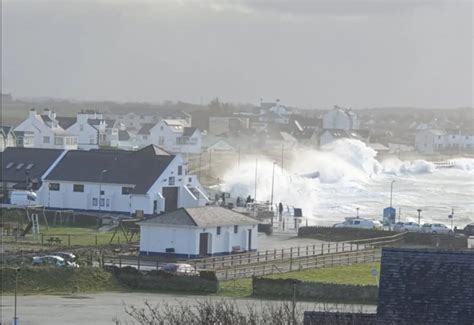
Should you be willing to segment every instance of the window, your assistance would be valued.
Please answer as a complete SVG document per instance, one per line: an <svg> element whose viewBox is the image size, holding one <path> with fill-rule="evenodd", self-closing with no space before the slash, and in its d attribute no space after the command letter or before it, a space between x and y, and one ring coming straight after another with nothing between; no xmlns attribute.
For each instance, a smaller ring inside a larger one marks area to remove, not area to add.
<svg viewBox="0 0 474 325"><path fill-rule="evenodd" d="M128 195L132 193L133 189L133 187L122 187L122 195Z"/></svg>
<svg viewBox="0 0 474 325"><path fill-rule="evenodd" d="M169 177L169 185L175 185L175 177Z"/></svg>
<svg viewBox="0 0 474 325"><path fill-rule="evenodd" d="M178 166L178 175L182 175L182 166Z"/></svg>
<svg viewBox="0 0 474 325"><path fill-rule="evenodd" d="M106 207L110 207L110 199L107 198L106 201Z"/></svg>
<svg viewBox="0 0 474 325"><path fill-rule="evenodd" d="M7 164L6 169L7 169L11 168L14 164L15 163L11 162Z"/></svg>
<svg viewBox="0 0 474 325"><path fill-rule="evenodd" d="M82 184L74 184L73 187L73 192L84 192L84 185Z"/></svg>
<svg viewBox="0 0 474 325"><path fill-rule="evenodd" d="M81 124L80 127L80 131L84 131L84 125Z"/></svg>
<svg viewBox="0 0 474 325"><path fill-rule="evenodd" d="M17 170L21 169L24 165L24 163L19 163L16 167Z"/></svg>
<svg viewBox="0 0 474 325"><path fill-rule="evenodd" d="M50 141L50 137L48 136L44 136L43 139L43 143L48 143L49 145Z"/></svg>
<svg viewBox="0 0 474 325"><path fill-rule="evenodd" d="M58 183L50 183L49 186L49 190L52 191L59 191L60 189L60 184Z"/></svg>
<svg viewBox="0 0 474 325"><path fill-rule="evenodd" d="M217 235L220 235L221 233L221 228L219 225L217 228Z"/></svg>
<svg viewBox="0 0 474 325"><path fill-rule="evenodd" d="M160 126L160 130L163 131L163 126Z"/></svg>
<svg viewBox="0 0 474 325"><path fill-rule="evenodd" d="M64 139L61 137L55 137L54 140L55 145L63 145L64 143Z"/></svg>
<svg viewBox="0 0 474 325"><path fill-rule="evenodd" d="M97 206L98 204L98 199L97 198L93 198L92 200L92 204L93 206Z"/></svg>
<svg viewBox="0 0 474 325"><path fill-rule="evenodd" d="M102 208L105 204L105 199L104 198L100 198L100 205Z"/></svg>
<svg viewBox="0 0 474 325"><path fill-rule="evenodd" d="M165 145L164 144L164 137L162 136L161 135L158 139L158 144L161 146Z"/></svg>
<svg viewBox="0 0 474 325"><path fill-rule="evenodd" d="M238 233L238 226L236 225L234 225L234 233Z"/></svg>
<svg viewBox="0 0 474 325"><path fill-rule="evenodd" d="M190 176L188 179L188 182L192 182L192 178Z"/></svg>
<svg viewBox="0 0 474 325"><path fill-rule="evenodd" d="M100 192L100 195L104 195L105 193L104 189L103 191L102 189Z"/></svg>
<svg viewBox="0 0 474 325"><path fill-rule="evenodd" d="M32 163L31 163L27 165L26 170L29 170L33 168L34 164Z"/></svg>
<svg viewBox="0 0 474 325"><path fill-rule="evenodd" d="M148 135L143 135L143 140L147 140L148 139Z"/></svg>

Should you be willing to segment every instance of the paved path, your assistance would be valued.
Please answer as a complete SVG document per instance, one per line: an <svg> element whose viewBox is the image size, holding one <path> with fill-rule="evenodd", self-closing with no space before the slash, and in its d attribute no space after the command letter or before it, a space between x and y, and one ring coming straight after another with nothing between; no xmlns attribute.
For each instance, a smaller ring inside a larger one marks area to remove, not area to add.
<svg viewBox="0 0 474 325"><path fill-rule="evenodd" d="M169 304L193 304L200 299L209 299L216 300L225 299L234 300L242 310L246 310L246 306L251 305L257 308L266 304L278 304L280 301L268 301L253 299L237 299L203 296L189 296L162 294L130 293L102 293L70 296L48 296L44 295L32 296L18 296L18 314L21 325L29 325L44 324L53 325L76 324L115 324L114 319L129 320L124 312L124 305L142 306L145 300L149 301L152 305L161 304L165 302ZM362 310L368 312L375 312L375 306L353 306L307 303L298 303L298 309L303 310L318 310L331 308L331 310L349 308L358 312ZM13 296L2 296L1 301L1 324L11 324L13 313Z"/></svg>

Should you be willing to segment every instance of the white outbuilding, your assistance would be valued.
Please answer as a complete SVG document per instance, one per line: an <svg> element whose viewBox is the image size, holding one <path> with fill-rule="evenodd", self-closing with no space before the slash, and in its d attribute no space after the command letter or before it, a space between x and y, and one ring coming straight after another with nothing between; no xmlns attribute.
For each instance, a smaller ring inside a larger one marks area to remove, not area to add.
<svg viewBox="0 0 474 325"><path fill-rule="evenodd" d="M149 255L188 258L195 258L205 256L227 255L232 253L257 250L257 229L258 221L244 215L225 208L214 206L206 206L193 208L183 208L148 219L139 223L140 227L140 255Z"/></svg>

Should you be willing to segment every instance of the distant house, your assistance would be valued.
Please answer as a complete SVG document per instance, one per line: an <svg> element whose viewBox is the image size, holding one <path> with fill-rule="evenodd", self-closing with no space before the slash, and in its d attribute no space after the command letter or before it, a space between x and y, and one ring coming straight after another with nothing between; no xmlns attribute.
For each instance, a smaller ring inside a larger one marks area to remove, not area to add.
<svg viewBox="0 0 474 325"><path fill-rule="evenodd" d="M68 132L61 126L56 118L56 113L47 109L44 110L43 114L38 114L35 109L31 109L27 118L13 130L16 132L22 132L26 135L27 134L33 141L33 146L36 148L69 149L78 149L78 136Z"/></svg>
<svg viewBox="0 0 474 325"><path fill-rule="evenodd" d="M440 128L423 128L418 130L415 136L415 147L418 152L429 154L440 152L447 152L474 151L474 131L470 130L447 130Z"/></svg>
<svg viewBox="0 0 474 325"><path fill-rule="evenodd" d="M322 126L325 130L329 129L348 130L358 130L360 127L360 122L356 114L353 110L343 108L336 106L333 109L325 113L323 116Z"/></svg>
<svg viewBox="0 0 474 325"><path fill-rule="evenodd" d="M141 129L144 124L155 123L159 120L156 114L141 114L133 112L128 112L130 113L119 115L113 115L112 118L116 120L120 123L124 125L126 129L131 130L137 131Z"/></svg>
<svg viewBox="0 0 474 325"><path fill-rule="evenodd" d="M237 132L243 129L248 129L250 126L250 117L224 116L209 116L209 134L218 135L228 134Z"/></svg>
<svg viewBox="0 0 474 325"><path fill-rule="evenodd" d="M225 208L213 206L192 208L184 208L157 216L140 222L140 254L188 258L193 258L203 256L227 255L233 252L252 251L257 250L257 229L258 221L249 217Z"/></svg>
<svg viewBox="0 0 474 325"><path fill-rule="evenodd" d="M146 124L138 131L136 139L138 147L142 147L151 144L156 145L172 153L200 153L202 144L202 135L199 129L192 127L187 127L185 123L181 120L161 120L155 124L152 123Z"/></svg>
<svg viewBox="0 0 474 325"><path fill-rule="evenodd" d="M230 144L229 140L226 138L221 137L217 137L210 135L208 135L204 137L202 146L204 151L211 152L231 152L236 151L236 148Z"/></svg>
<svg viewBox="0 0 474 325"><path fill-rule="evenodd" d="M5 148L10 147L15 147L17 144L16 139L16 135L12 127L8 126L0 126L0 152L5 150Z"/></svg>
<svg viewBox="0 0 474 325"><path fill-rule="evenodd" d="M206 204L208 200L196 176L188 174L186 163L180 155L172 155L155 146L151 145L137 151L109 150L91 150L87 151L79 150L68 151L44 178L44 183L38 195L44 206L56 209L90 210L123 213L142 213L146 215L157 214L166 211L172 211L180 207L194 207Z"/></svg>

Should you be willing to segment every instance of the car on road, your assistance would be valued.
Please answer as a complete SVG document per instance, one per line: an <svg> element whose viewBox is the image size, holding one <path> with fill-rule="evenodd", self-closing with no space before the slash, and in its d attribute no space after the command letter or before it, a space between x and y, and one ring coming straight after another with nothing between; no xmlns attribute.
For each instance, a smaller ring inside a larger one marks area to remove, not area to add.
<svg viewBox="0 0 474 325"><path fill-rule="evenodd" d="M158 269L160 270L169 273L177 275L199 275L199 273L194 267L189 264L179 263L168 263L163 265Z"/></svg>
<svg viewBox="0 0 474 325"><path fill-rule="evenodd" d="M398 222L394 225L393 229L394 231L403 232L421 232L422 230L419 224L414 222Z"/></svg>
<svg viewBox="0 0 474 325"><path fill-rule="evenodd" d="M67 262L65 263L69 263L71 267L72 266L79 267L77 263L77 259L76 255L70 252L56 252L52 255L61 257Z"/></svg>
<svg viewBox="0 0 474 325"><path fill-rule="evenodd" d="M347 218L344 222L336 224L332 227L339 228L349 228L366 229L370 229L383 230L383 225L380 221L367 219L356 217L354 218Z"/></svg>
<svg viewBox="0 0 474 325"><path fill-rule="evenodd" d="M474 223L469 223L471 224L466 225L463 230L463 233L467 236L474 236Z"/></svg>
<svg viewBox="0 0 474 325"><path fill-rule="evenodd" d="M79 267L79 266L66 260L62 257L54 255L47 255L45 256L37 256L33 257L32 261L32 265L35 266L45 266L64 267Z"/></svg>
<svg viewBox="0 0 474 325"><path fill-rule="evenodd" d="M446 226L447 225L436 223L438 224L434 224L426 223L421 227L423 233L442 234L451 234L452 232L453 231Z"/></svg>

